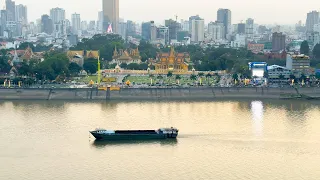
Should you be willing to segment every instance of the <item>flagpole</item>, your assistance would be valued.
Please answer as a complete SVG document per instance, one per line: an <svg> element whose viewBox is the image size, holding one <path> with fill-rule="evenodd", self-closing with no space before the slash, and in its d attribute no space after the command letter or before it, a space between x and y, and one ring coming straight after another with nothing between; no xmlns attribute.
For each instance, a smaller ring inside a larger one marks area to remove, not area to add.
<svg viewBox="0 0 320 180"><path fill-rule="evenodd" d="M96 65L98 65L97 69L98 67L97 74L98 72L97 77L97 79L98 83L97 81L98 85L100 85L100 81L101 79L100 74L101 76L100 71L100 57L98 54L98 64Z"/></svg>

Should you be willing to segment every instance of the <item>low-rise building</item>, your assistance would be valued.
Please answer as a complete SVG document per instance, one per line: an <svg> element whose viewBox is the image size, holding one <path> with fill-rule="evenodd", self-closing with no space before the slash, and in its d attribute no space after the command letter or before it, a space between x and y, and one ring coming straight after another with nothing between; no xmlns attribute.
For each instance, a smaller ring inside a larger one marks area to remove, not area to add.
<svg viewBox="0 0 320 180"><path fill-rule="evenodd" d="M305 74L306 75L310 74L310 57L302 54L300 55L293 55L287 54L286 64L286 68L290 70L292 70L293 73L300 76L301 74Z"/></svg>
<svg viewBox="0 0 320 180"><path fill-rule="evenodd" d="M85 59L90 59L90 58L94 59L98 59L99 57L99 51L95 51L89 50L90 51L85 51L79 50L81 51L68 51L67 53L68 59L69 57L70 62L74 62L78 64L78 65L82 67L84 63Z"/></svg>
<svg viewBox="0 0 320 180"><path fill-rule="evenodd" d="M264 50L264 44L255 44L249 43L247 47L247 50L251 51L256 54L260 52L263 52Z"/></svg>
<svg viewBox="0 0 320 180"><path fill-rule="evenodd" d="M140 53L138 49L133 49L125 50L121 49L118 51L116 47L113 54L113 60L109 63L114 64L119 64L117 65L123 64L127 64L135 63L140 64L142 62L141 59Z"/></svg>
<svg viewBox="0 0 320 180"><path fill-rule="evenodd" d="M270 81L279 80L281 77L282 74L283 78L284 79L289 79L291 74L291 70L285 67L280 66L276 65L272 65L267 67L268 71L268 78Z"/></svg>

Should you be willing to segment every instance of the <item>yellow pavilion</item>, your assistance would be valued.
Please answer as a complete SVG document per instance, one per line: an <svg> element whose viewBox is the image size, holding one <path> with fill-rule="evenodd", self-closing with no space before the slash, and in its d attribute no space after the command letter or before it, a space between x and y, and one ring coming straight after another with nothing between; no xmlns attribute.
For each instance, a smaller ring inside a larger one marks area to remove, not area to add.
<svg viewBox="0 0 320 180"><path fill-rule="evenodd" d="M172 47L169 53L158 53L156 60L155 67L156 72L161 73L166 73L170 71L175 72L181 72L179 73L187 72L188 70L189 65L188 62L190 62L190 55L187 53L176 53L173 47Z"/></svg>

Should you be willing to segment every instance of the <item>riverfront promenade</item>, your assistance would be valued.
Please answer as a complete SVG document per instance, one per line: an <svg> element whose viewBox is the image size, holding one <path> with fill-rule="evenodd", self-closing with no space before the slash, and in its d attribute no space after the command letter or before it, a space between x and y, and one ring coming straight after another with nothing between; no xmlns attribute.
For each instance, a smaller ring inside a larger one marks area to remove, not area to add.
<svg viewBox="0 0 320 180"><path fill-rule="evenodd" d="M96 100L205 100L226 98L227 99L231 98L239 99L237 98L254 99L276 99L291 98L300 95L307 97L320 98L320 88L317 87L313 88L300 88L297 90L293 88L283 88L245 87L240 88L234 87L228 87L224 88L218 87L192 87L190 88L123 88L119 91L99 90L92 88L82 88L76 89L72 88L48 89L41 89L31 88L25 89L21 88L17 89L0 89L0 100L89 100L87 101Z"/></svg>

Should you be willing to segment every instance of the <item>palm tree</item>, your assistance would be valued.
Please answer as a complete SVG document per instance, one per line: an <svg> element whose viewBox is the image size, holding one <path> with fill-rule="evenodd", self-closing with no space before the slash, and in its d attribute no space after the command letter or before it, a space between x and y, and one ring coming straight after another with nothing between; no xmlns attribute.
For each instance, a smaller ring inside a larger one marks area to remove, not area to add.
<svg viewBox="0 0 320 180"><path fill-rule="evenodd" d="M177 79L178 85L180 85L181 76L180 75L176 75L175 77L176 81Z"/></svg>
<svg viewBox="0 0 320 180"><path fill-rule="evenodd" d="M234 73L232 77L236 85L236 82L238 82L239 78L238 74L235 73L235 75Z"/></svg>
<svg viewBox="0 0 320 180"><path fill-rule="evenodd" d="M195 81L197 78L197 76L192 74L190 77L191 80ZM195 83L195 82L194 81L194 83Z"/></svg>
<svg viewBox="0 0 320 180"><path fill-rule="evenodd" d="M167 75L167 77L169 81L170 84L170 79L173 75L173 74L170 70Z"/></svg>

